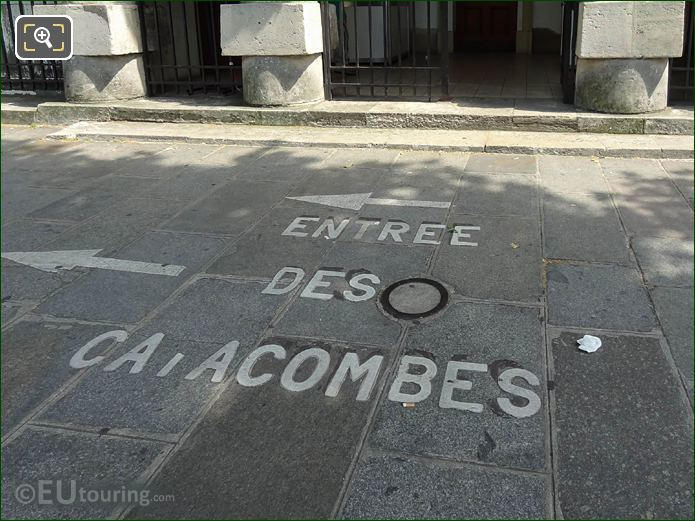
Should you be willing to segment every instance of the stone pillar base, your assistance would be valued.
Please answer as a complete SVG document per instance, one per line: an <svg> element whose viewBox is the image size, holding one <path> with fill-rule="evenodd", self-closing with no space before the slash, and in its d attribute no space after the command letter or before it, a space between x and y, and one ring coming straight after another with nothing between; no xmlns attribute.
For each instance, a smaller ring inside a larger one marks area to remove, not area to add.
<svg viewBox="0 0 695 521"><path fill-rule="evenodd" d="M242 62L243 96L245 102L250 105L261 106L276 106L291 105L321 101L325 99L324 94L322 54L318 54L287 56L243 56Z"/></svg>
<svg viewBox="0 0 695 521"><path fill-rule="evenodd" d="M668 75L668 58L577 58L575 104L580 108L609 113L637 113L657 111L665 109L667 105Z"/></svg>
<svg viewBox="0 0 695 521"><path fill-rule="evenodd" d="M68 101L91 102L97 102L113 100L124 100L142 97L146 95L146 90L143 58L141 54L128 54L109 56L74 56L63 64L65 97Z"/></svg>

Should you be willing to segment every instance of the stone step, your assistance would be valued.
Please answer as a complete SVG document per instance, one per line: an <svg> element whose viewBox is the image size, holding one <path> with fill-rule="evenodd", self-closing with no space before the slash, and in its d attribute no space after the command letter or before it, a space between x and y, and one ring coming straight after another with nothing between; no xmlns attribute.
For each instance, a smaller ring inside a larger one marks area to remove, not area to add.
<svg viewBox="0 0 695 521"><path fill-rule="evenodd" d="M595 133L693 135L693 108L685 106L670 107L666 110L647 114L620 115L585 112L554 100L520 100L484 98L457 98L448 102L332 101L289 107L269 108L242 106L238 98L205 96L181 98L151 98L119 102L89 103L44 102L36 105L34 122L44 124L63 124L81 121L133 121L156 122L223 123L258 125L382 128L413 128L455 130L488 130L550 132L580 132ZM2 102L3 121L10 122L17 110L12 102Z"/></svg>
<svg viewBox="0 0 695 521"><path fill-rule="evenodd" d="M201 143L252 146L385 148L415 150L485 152L517 154L542 154L611 157L693 158L693 136L639 135L621 135L592 133L509 131L398 129L320 128L280 126L180 123L129 122L119 121L95 122L81 121L49 135L50 139L77 139L101 141L122 140Z"/></svg>

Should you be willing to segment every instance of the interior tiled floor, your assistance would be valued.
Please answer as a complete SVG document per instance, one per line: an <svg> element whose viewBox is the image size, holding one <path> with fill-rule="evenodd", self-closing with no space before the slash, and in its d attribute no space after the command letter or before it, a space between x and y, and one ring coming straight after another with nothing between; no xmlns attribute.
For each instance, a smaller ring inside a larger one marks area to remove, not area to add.
<svg viewBox="0 0 695 521"><path fill-rule="evenodd" d="M455 97L459 96L560 99L562 95L560 83L560 56L549 54L481 53L479 54L455 54L450 57L449 68L449 94Z"/></svg>

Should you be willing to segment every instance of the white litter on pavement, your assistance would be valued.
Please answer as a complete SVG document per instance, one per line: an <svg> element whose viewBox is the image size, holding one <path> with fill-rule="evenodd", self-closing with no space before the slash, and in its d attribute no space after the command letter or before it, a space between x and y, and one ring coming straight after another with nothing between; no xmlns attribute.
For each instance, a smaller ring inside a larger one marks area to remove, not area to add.
<svg viewBox="0 0 695 521"><path fill-rule="evenodd" d="M580 350L590 353L594 352L600 348L602 344L600 338L590 335L585 335L577 341Z"/></svg>

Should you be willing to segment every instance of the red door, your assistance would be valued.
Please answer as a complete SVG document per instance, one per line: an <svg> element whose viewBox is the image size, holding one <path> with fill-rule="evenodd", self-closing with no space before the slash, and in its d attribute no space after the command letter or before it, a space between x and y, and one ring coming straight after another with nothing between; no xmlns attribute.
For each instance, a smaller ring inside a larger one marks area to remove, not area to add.
<svg viewBox="0 0 695 521"><path fill-rule="evenodd" d="M516 43L517 13L517 1L499 2L466 2L455 2L455 21L454 44L455 50L478 51L514 51Z"/></svg>

